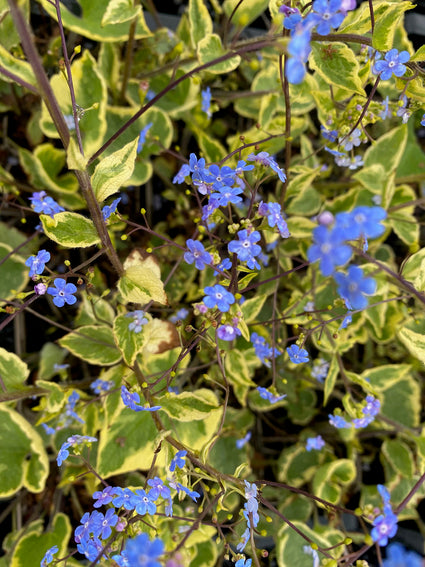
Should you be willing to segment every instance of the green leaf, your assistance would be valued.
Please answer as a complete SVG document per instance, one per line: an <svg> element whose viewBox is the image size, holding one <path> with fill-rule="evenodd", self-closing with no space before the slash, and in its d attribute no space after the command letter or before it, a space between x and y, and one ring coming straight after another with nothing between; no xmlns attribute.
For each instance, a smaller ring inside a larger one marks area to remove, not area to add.
<svg viewBox="0 0 425 567"><path fill-rule="evenodd" d="M421 403L420 400L420 386L411 374L411 365L394 364L381 366L364 371L362 376L369 384L373 388L378 391L381 404L380 414L392 420L411 428L418 427L420 420Z"/></svg>
<svg viewBox="0 0 425 567"><path fill-rule="evenodd" d="M270 0L246 0L241 3L237 0L226 0L223 4L223 9L227 17L230 17L236 7L238 9L233 13L232 23L240 28L245 27L251 23L267 9Z"/></svg>
<svg viewBox="0 0 425 567"><path fill-rule="evenodd" d="M101 21L101 26L104 27L111 24L113 25L131 21L139 15L141 10L141 5L135 5L132 0L110 0Z"/></svg>
<svg viewBox="0 0 425 567"><path fill-rule="evenodd" d="M322 453L318 451L306 451L305 446L293 445L282 452L278 460L278 479L282 482L287 482L296 487L302 486L305 482L309 482L313 477L320 463L323 462L324 457Z"/></svg>
<svg viewBox="0 0 425 567"><path fill-rule="evenodd" d="M313 563L313 557L304 551L304 547L308 545L305 539L290 526L284 524L280 530L277 539L276 556L278 567L312 567ZM340 544L344 539L344 534L329 527L321 527L320 534L314 531L304 522L294 521L293 523L297 530L318 546L327 550L332 557L338 558L344 552L344 546ZM319 551L319 562L323 557Z"/></svg>
<svg viewBox="0 0 425 567"><path fill-rule="evenodd" d="M16 294L20 292L26 287L28 280L28 267L25 266L25 261L19 254L13 254L5 261L1 265L0 290L0 297L4 300L12 299ZM6 244L0 243L0 260L1 260L11 253L13 249Z"/></svg>
<svg viewBox="0 0 425 567"><path fill-rule="evenodd" d="M39 407L51 414L57 413L61 410L65 403L68 398L68 393L59 385L54 382L47 381L39 379L37 381L37 386L45 390L46 390L46 394L41 398ZM43 417L37 424L44 422Z"/></svg>
<svg viewBox="0 0 425 567"><path fill-rule="evenodd" d="M191 38L193 47L196 48L201 39L207 35L212 33L213 29L213 24L207 8L202 0L189 0L189 5L188 10Z"/></svg>
<svg viewBox="0 0 425 567"><path fill-rule="evenodd" d="M157 430L149 412L135 412L121 405L120 411L114 413L112 421L106 420L99 437L97 467L98 474L103 478L140 469L149 469L155 447L155 440L157 436Z"/></svg>
<svg viewBox="0 0 425 567"><path fill-rule="evenodd" d="M418 327L418 331L417 331L409 327L413 325L402 327L398 332L398 336L401 341L410 353L421 362L425 364L425 336Z"/></svg>
<svg viewBox="0 0 425 567"><path fill-rule="evenodd" d="M365 96L365 94L360 77L359 78L360 68L359 63L352 50L346 45L342 43L320 43L312 42L312 51L309 59L309 63L312 69L329 84L334 85L355 93Z"/></svg>
<svg viewBox="0 0 425 567"><path fill-rule="evenodd" d="M96 61L89 51L85 50L81 57L75 59L71 66L76 101L81 110L82 114L79 124L82 135L83 148L86 157L92 155L100 146L107 128L106 120L107 88L106 81L99 71ZM62 73L57 73L51 77L50 83L64 115L72 115L72 104L67 83ZM43 103L40 126L44 134L51 138L58 138L59 136L45 105ZM100 17L97 26L101 30L99 25Z"/></svg>
<svg viewBox="0 0 425 567"><path fill-rule="evenodd" d="M387 176L398 167L406 146L408 129L406 123L400 126L391 130L379 138L379 140L369 147L366 151L364 157L364 167L370 167L379 163L387 172Z"/></svg>
<svg viewBox="0 0 425 567"><path fill-rule="evenodd" d="M394 47L394 38L397 28L401 22L404 12L415 7L411 2L407 1L403 2L398 2L387 7L386 11L375 17L375 26L372 38L372 44L374 48L380 51L387 51Z"/></svg>
<svg viewBox="0 0 425 567"><path fill-rule="evenodd" d="M396 474L401 474L404 478L411 479L415 471L414 458L410 449L406 444L399 440L395 439L386 439L381 448L381 453L384 460L390 464Z"/></svg>
<svg viewBox="0 0 425 567"><path fill-rule="evenodd" d="M381 194L382 188L388 176L388 170L383 164L379 163L371 163L370 166L361 168L360 171L356 172L352 177L358 181L367 189L377 194Z"/></svg>
<svg viewBox="0 0 425 567"><path fill-rule="evenodd" d="M65 29L69 29L86 38L101 42L106 42L127 41L129 33L129 26L127 22L105 25L101 28L100 24L111 0L97 0L94 2L91 0L78 0L81 7L81 14L77 15L67 9L65 4L61 4L61 15ZM146 24L142 10L137 17L137 24L135 32L135 40L152 35ZM48 0L40 0L43 7L50 16L57 20L56 9Z"/></svg>
<svg viewBox="0 0 425 567"><path fill-rule="evenodd" d="M411 282L418 291L425 291L425 248L422 248L421 250L410 256L407 260L402 266L402 275L407 281Z"/></svg>
<svg viewBox="0 0 425 567"><path fill-rule="evenodd" d="M241 306L241 310L244 319L247 324L252 323L256 321L258 316L262 309L267 298L267 296L263 294L259 294L254 297L246 300Z"/></svg>
<svg viewBox="0 0 425 567"><path fill-rule="evenodd" d="M29 370L26 364L18 356L13 353L9 352L5 349L0 347L0 375L2 382L2 391L6 390L8 392L15 390L21 390L26 388L24 384L29 375Z"/></svg>
<svg viewBox="0 0 425 567"><path fill-rule="evenodd" d="M13 57L8 51L7 49L0 44L0 65L14 75L33 86L38 90L38 84L33 72L31 65L27 62L21 59ZM13 82L9 77L3 74L0 74L2 81Z"/></svg>
<svg viewBox="0 0 425 567"><path fill-rule="evenodd" d="M352 483L356 476L356 470L355 463L348 459L340 459L326 464L318 468L313 481L313 490L315 495L334 504L338 503L340 499L342 491L341 487Z"/></svg>
<svg viewBox="0 0 425 567"><path fill-rule="evenodd" d="M146 342L144 326L142 326L142 330L138 333L129 329L129 325L133 320L125 315L121 315L115 318L113 330L115 341L123 356L124 361L129 365L133 364L137 354L143 347L144 343Z"/></svg>
<svg viewBox="0 0 425 567"><path fill-rule="evenodd" d="M40 361L39 368L38 379L43 380L49 380L59 372L55 367L56 363L61 365L67 354L65 350L60 348L55 344L50 342L46 342L43 346L40 353Z"/></svg>
<svg viewBox="0 0 425 567"><path fill-rule="evenodd" d="M80 327L76 330L64 336L58 341L61 346L69 351L76 356L92 364L107 366L115 364L121 359L121 354L117 347L115 346L113 332L110 327L102 325L88 325Z"/></svg>
<svg viewBox="0 0 425 567"><path fill-rule="evenodd" d="M39 145L31 152L23 148L19 148L19 158L22 166L36 189L50 191L60 197L65 197L70 194L75 195L79 189L78 183L73 173L69 172L63 173L66 163L66 155L64 150L56 148L49 143Z"/></svg>
<svg viewBox="0 0 425 567"><path fill-rule="evenodd" d="M425 45L421 45L418 50L417 49L415 53L410 59L410 61L425 61Z"/></svg>
<svg viewBox="0 0 425 567"><path fill-rule="evenodd" d="M96 167L93 175L91 179L94 192L99 202L103 202L107 197L117 192L121 187L131 176L134 170L135 160L137 155L138 137L136 139L122 147L122 148L100 161Z"/></svg>
<svg viewBox="0 0 425 567"><path fill-rule="evenodd" d="M306 170L303 168L299 174L292 178L288 186L288 191L287 195L288 203L285 210L292 215L301 215L310 216L317 212L321 205L322 199L317 191L312 187L312 183L316 177L320 174L320 168L316 168L314 171Z"/></svg>
<svg viewBox="0 0 425 567"><path fill-rule="evenodd" d="M214 60L226 54L226 50L223 48L220 37L216 34L210 33L203 37L199 42L197 46L197 52L199 63L202 65ZM208 67L208 72L216 74L220 74L227 73L236 69L239 65L241 60L240 56L236 55L212 66Z"/></svg>
<svg viewBox="0 0 425 567"><path fill-rule="evenodd" d="M194 392L183 392L179 394L170 393L163 397L157 400L165 412L172 418L178 421L185 422L190 422L205 419L206 415L220 407L217 397L212 391L205 389L200 389Z"/></svg>
<svg viewBox="0 0 425 567"><path fill-rule="evenodd" d="M151 255L142 256L140 252L135 249L126 260L124 264L125 273L120 279L118 283L118 288L124 299L127 302L146 304L150 301L155 301L162 304L167 304L167 298L164 289L159 266L155 258Z"/></svg>
<svg viewBox="0 0 425 567"><path fill-rule="evenodd" d="M324 399L323 404L325 407L333 390L339 373L339 368L337 358L333 357L330 365L328 373L325 380L324 391Z"/></svg>
<svg viewBox="0 0 425 567"><path fill-rule="evenodd" d="M67 248L83 248L98 244L100 240L94 224L91 220L77 213L65 211L55 214L53 218L47 215L40 215L40 219L42 223L45 234L53 241Z"/></svg>
<svg viewBox="0 0 425 567"><path fill-rule="evenodd" d="M208 132L192 126L192 128L196 137L201 150L206 162L212 162L212 163L221 161L227 152L221 143L210 135Z"/></svg>
<svg viewBox="0 0 425 567"><path fill-rule="evenodd" d="M232 386L235 394L242 407L246 407L246 400L249 390L257 385L251 380L251 370L245 357L245 353L235 349L233 349L226 353L225 362L226 378Z"/></svg>
<svg viewBox="0 0 425 567"><path fill-rule="evenodd" d="M41 562L47 550L56 544L59 549L57 553L54 557L57 558L66 556L67 546L72 532L72 528L68 516L62 513L57 513L49 525L49 531L43 533L44 523L42 519L37 520L27 525L21 537L14 548L13 553L9 567L40 567Z"/></svg>
<svg viewBox="0 0 425 567"><path fill-rule="evenodd" d="M29 491L37 493L43 490L49 471L49 460L40 436L27 420L9 407L2 405L0 409L0 445L2 449L0 453L0 498L10 497L24 487Z"/></svg>

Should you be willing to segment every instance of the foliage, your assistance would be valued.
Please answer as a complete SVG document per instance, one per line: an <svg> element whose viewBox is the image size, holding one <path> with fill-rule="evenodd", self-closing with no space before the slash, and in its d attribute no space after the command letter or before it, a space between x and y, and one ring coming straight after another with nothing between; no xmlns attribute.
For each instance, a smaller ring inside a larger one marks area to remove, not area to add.
<svg viewBox="0 0 425 567"><path fill-rule="evenodd" d="M424 200L425 158L417 133L425 128L424 48L415 51L403 26L403 14L414 7L410 1L298 0L188 1L172 29L162 26L158 2L147 2L151 18L140 3L123 0L64 2L57 0L0 0L0 108L5 114L0 170L3 220L0 224L0 300L2 343L0 350L0 495L8 505L2 517L12 516L0 565L35 567L51 565L242 566L334 566L390 564L405 553L417 563L420 556L388 541L396 535L399 522L425 530L418 509L424 499L423 370L425 352L423 243L420 230Z"/></svg>

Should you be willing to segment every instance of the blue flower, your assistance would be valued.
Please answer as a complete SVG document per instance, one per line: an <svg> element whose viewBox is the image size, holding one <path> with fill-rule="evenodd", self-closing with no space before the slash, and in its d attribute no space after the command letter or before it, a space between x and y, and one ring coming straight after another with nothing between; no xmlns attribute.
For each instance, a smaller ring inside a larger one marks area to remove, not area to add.
<svg viewBox="0 0 425 567"><path fill-rule="evenodd" d="M64 442L66 443L63 443L58 453L57 458L57 466L61 466L64 461L68 458L69 454L68 448L72 445L68 442Z"/></svg>
<svg viewBox="0 0 425 567"><path fill-rule="evenodd" d="M102 208L102 215L105 222L110 218L111 214L115 213L117 209L117 206L121 200L121 197L120 197L116 199L109 205L107 205Z"/></svg>
<svg viewBox="0 0 425 567"><path fill-rule="evenodd" d="M281 212L281 207L279 203L272 202L267 205L260 203L259 210L259 214L263 216L267 216L268 223L271 228L277 227L280 234L282 238L286 238L290 237L290 235L286 222L283 218Z"/></svg>
<svg viewBox="0 0 425 567"><path fill-rule="evenodd" d="M53 297L53 303L58 307L62 307L66 304L72 305L76 303L77 299L73 294L76 293L77 289L75 285L71 283L66 283L66 280L62 278L55 278L54 281L55 288L49 287L46 292Z"/></svg>
<svg viewBox="0 0 425 567"><path fill-rule="evenodd" d="M227 291L223 286L217 284L213 286L209 286L205 287L204 292L206 295L203 299L204 304L209 308L217 307L218 310L222 312L228 312L231 304L235 303L235 298L232 293Z"/></svg>
<svg viewBox="0 0 425 567"><path fill-rule="evenodd" d="M279 396L271 392L267 389L262 387L257 387L257 391L259 392L261 398L267 400L272 404L276 403L281 400L287 397L284 395Z"/></svg>
<svg viewBox="0 0 425 567"><path fill-rule="evenodd" d="M420 555L413 551L407 551L401 543L395 542L388 545L386 552L387 554L387 558L383 560L383 567L423 567L423 559Z"/></svg>
<svg viewBox="0 0 425 567"><path fill-rule="evenodd" d="M325 442L322 437L319 434L318 436L309 438L307 439L306 448L308 452L312 450L320 450L325 446Z"/></svg>
<svg viewBox="0 0 425 567"><path fill-rule="evenodd" d="M247 263L247 267L251 269L260 269L260 266L255 259L261 252L261 247L255 243L261 239L261 235L257 230L250 233L245 229L237 232L239 240L238 241L234 240L229 243L228 248L229 252L236 253L239 260Z"/></svg>
<svg viewBox="0 0 425 567"><path fill-rule="evenodd" d="M261 336L254 332L251 335L250 339L254 347L256 356L260 359L263 364L270 368L271 364L270 361L265 359L270 359L279 356L280 354L279 350L275 348L274 349L267 343L265 338Z"/></svg>
<svg viewBox="0 0 425 567"><path fill-rule="evenodd" d="M102 521L104 518L103 514L97 511L94 511L91 513L86 512L83 516L80 521L81 525L76 528L75 533L75 539L76 543L87 541L91 535L98 538L102 530Z"/></svg>
<svg viewBox="0 0 425 567"><path fill-rule="evenodd" d="M181 484L181 483L178 482L174 484L177 486L175 486L178 492L182 491L188 495L195 503L200 496L200 495L197 491L193 491L186 487Z"/></svg>
<svg viewBox="0 0 425 567"><path fill-rule="evenodd" d="M57 545L53 546L47 550L40 564L40 567L46 567L51 563L52 563L54 559L53 555L57 553L59 549Z"/></svg>
<svg viewBox="0 0 425 567"><path fill-rule="evenodd" d="M336 141L338 137L338 131L336 130L329 130L325 127L322 125L320 126L321 134L325 139L326 139L332 142Z"/></svg>
<svg viewBox="0 0 425 567"><path fill-rule="evenodd" d="M342 416L329 414L328 416L329 418L329 423L333 426L339 429L350 428L351 428L351 424L346 421Z"/></svg>
<svg viewBox="0 0 425 567"><path fill-rule="evenodd" d="M95 561L98 556L101 555L104 546L97 536L89 537L83 539L77 543L77 548L79 552L84 555L91 562ZM104 555L102 556L106 559Z"/></svg>
<svg viewBox="0 0 425 567"><path fill-rule="evenodd" d="M425 114L423 114L420 125L425 127Z"/></svg>
<svg viewBox="0 0 425 567"><path fill-rule="evenodd" d="M162 555L164 551L164 544L161 540L157 538L151 541L146 533L141 533L135 538L127 541L125 549L127 556L129 565L136 567L161 567L161 564L156 559Z"/></svg>
<svg viewBox="0 0 425 567"><path fill-rule="evenodd" d="M147 483L151 488L149 495L152 501L158 500L160 495L163 499L170 499L171 495L169 489L158 476L153 479L148 479Z"/></svg>
<svg viewBox="0 0 425 567"><path fill-rule="evenodd" d="M148 495L143 489L136 489L136 495L132 498L132 502L135 510L137 514L143 515L147 514L154 515L156 511L156 506L151 497L149 493Z"/></svg>
<svg viewBox="0 0 425 567"><path fill-rule="evenodd" d="M97 501L92 505L96 508L100 507L101 506L109 504L113 500L114 494L114 488L111 486L107 486L101 491L95 491L93 494L93 499Z"/></svg>
<svg viewBox="0 0 425 567"><path fill-rule="evenodd" d="M114 527L118 521L118 517L115 513L114 508L109 508L104 516L102 513L103 518L100 519L101 523L101 527L100 536L101 539L108 539L112 532L111 527Z"/></svg>
<svg viewBox="0 0 425 567"><path fill-rule="evenodd" d="M236 440L236 446L238 449L242 449L244 446L244 445L250 441L252 434L249 430L246 435L243 438L239 439Z"/></svg>
<svg viewBox="0 0 425 567"><path fill-rule="evenodd" d="M137 150L137 154L138 154L142 151L146 138L147 133L154 123L150 122L140 131L138 142Z"/></svg>
<svg viewBox="0 0 425 567"><path fill-rule="evenodd" d="M312 377L316 379L318 382L323 383L327 376L329 370L329 366L330 366L329 362L321 358L320 357L314 365L311 372Z"/></svg>
<svg viewBox="0 0 425 567"><path fill-rule="evenodd" d="M29 275L32 278L35 274L40 275L44 271L45 265L50 259L50 253L43 249L38 252L36 256L32 255L25 261L25 265L30 268Z"/></svg>
<svg viewBox="0 0 425 567"><path fill-rule="evenodd" d="M376 281L372 278L364 278L362 269L358 266L349 266L347 275L340 273L334 274L334 278L339 287L338 288L338 292L341 297L349 302L353 309L363 309L367 306L368 301L365 295L371 295L375 293L376 289Z"/></svg>
<svg viewBox="0 0 425 567"><path fill-rule="evenodd" d="M180 184L184 182L186 177L190 175L191 171L191 167L187 164L183 164L180 169L175 176L171 182Z"/></svg>
<svg viewBox="0 0 425 567"><path fill-rule="evenodd" d="M243 198L239 196L242 192L242 188L237 187L224 186L220 188L218 193L214 193L210 196L217 202L218 206L222 207L226 206L230 203L235 204L242 202Z"/></svg>
<svg viewBox="0 0 425 567"><path fill-rule="evenodd" d="M128 329L136 334L140 333L142 329L142 326L148 323L148 319L145 316L145 312L142 310L136 310L133 312L127 313L124 317L133 317L133 321L128 324Z"/></svg>
<svg viewBox="0 0 425 567"><path fill-rule="evenodd" d="M115 495L114 500L113 498L112 503L115 507L120 508L122 507L127 510L134 510L133 501L134 493L128 488L115 487L113 490L113 494Z"/></svg>
<svg viewBox="0 0 425 567"><path fill-rule="evenodd" d="M386 210L378 206L372 207L364 206L360 206L349 212L338 213L335 217L335 222L336 226L342 233L347 240L354 240L361 236L365 238L376 238L383 234L385 227L379 223L387 217Z"/></svg>
<svg viewBox="0 0 425 567"><path fill-rule="evenodd" d="M99 394L109 391L114 385L115 384L111 381L98 378L91 383L90 387L93 391L94 393Z"/></svg>
<svg viewBox="0 0 425 567"><path fill-rule="evenodd" d="M225 324L227 325L221 325L221 326L217 328L217 336L222 340L227 341L231 341L241 335L241 331L239 330L237 326L233 326L229 324Z"/></svg>
<svg viewBox="0 0 425 567"><path fill-rule="evenodd" d="M40 192L34 192L32 196L29 200L32 202L32 207L35 212L44 214L49 215L53 218L55 214L66 210L57 204L51 197L45 196L47 195L45 191Z"/></svg>
<svg viewBox="0 0 425 567"><path fill-rule="evenodd" d="M341 0L315 0L313 3L313 13L309 16L316 27L316 30L319 35L327 35L334 29L340 26L345 17L345 14L340 12Z"/></svg>
<svg viewBox="0 0 425 567"><path fill-rule="evenodd" d="M195 263L195 267L200 270L204 269L205 265L212 263L212 257L210 253L205 250L203 245L201 242L188 239L186 244L190 252L184 252L184 260L189 264Z"/></svg>
<svg viewBox="0 0 425 567"><path fill-rule="evenodd" d="M410 60L410 54L406 51L402 51L399 53L397 49L394 48L387 52L384 59L376 62L373 68L373 72L376 74L380 74L382 80L389 80L393 74L397 77L402 77L406 71L406 66L403 64Z"/></svg>
<svg viewBox="0 0 425 567"><path fill-rule="evenodd" d="M304 349L295 344L294 344L289 347L288 346L286 350L288 354L291 361L295 364L297 364L304 363L309 361L309 357L308 352Z"/></svg>
<svg viewBox="0 0 425 567"><path fill-rule="evenodd" d="M174 472L176 468L183 469L185 465L185 458L187 454L187 450L181 450L176 453L170 464L169 471Z"/></svg>
<svg viewBox="0 0 425 567"><path fill-rule="evenodd" d="M252 559L240 558L240 559L236 561L235 566L236 567L251 567L252 563Z"/></svg>
<svg viewBox="0 0 425 567"><path fill-rule="evenodd" d="M345 151L349 151L356 147L360 146L361 142L361 138L362 132L359 128L357 128L347 136L340 136L339 141L342 147Z"/></svg>
<svg viewBox="0 0 425 567"><path fill-rule="evenodd" d="M222 271L227 270L228 270L232 267L232 263L229 258L225 258L221 263L216 266L218 270ZM218 275L219 271L215 271L213 275L215 276Z"/></svg>
<svg viewBox="0 0 425 567"><path fill-rule="evenodd" d="M388 542L388 539L394 537L396 533L398 528L397 524L398 518L392 511L390 507L385 510L384 508L384 513L378 516L373 522L373 528L371 532L371 536L373 541L377 543L381 546L386 546Z"/></svg>
<svg viewBox="0 0 425 567"><path fill-rule="evenodd" d="M201 107L202 111L206 113L209 118L212 116L211 107L211 92L210 87L206 87L208 88L202 90L201 93L202 103Z"/></svg>
<svg viewBox="0 0 425 567"><path fill-rule="evenodd" d="M247 158L248 161L254 161L263 165L271 168L274 172L278 174L279 179L283 182L287 181L285 173L278 165L274 158L268 154L268 152L263 151L256 154L251 153Z"/></svg>
<svg viewBox="0 0 425 567"><path fill-rule="evenodd" d="M318 226L313 231L313 238L314 242L307 251L307 257L310 262L320 261L319 269L324 276L330 276L334 271L336 266L342 265L346 263L350 260L352 253L351 247L344 243L345 236L339 228L328 229L326 226Z"/></svg>
<svg viewBox="0 0 425 567"><path fill-rule="evenodd" d="M148 411L152 412L161 409L161 406L151 406L153 407L139 405L140 403L140 395L136 392L130 393L124 385L122 385L121 390L121 398L125 406L132 410L137 412L142 411Z"/></svg>

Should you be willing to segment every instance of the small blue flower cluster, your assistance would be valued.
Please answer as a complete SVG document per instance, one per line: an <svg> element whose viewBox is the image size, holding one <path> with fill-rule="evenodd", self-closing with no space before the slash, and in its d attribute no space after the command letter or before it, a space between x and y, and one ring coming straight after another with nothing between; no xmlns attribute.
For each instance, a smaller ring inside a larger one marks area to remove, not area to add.
<svg viewBox="0 0 425 567"><path fill-rule="evenodd" d="M329 371L330 363L322 358L319 358L313 366L311 373L312 377L316 379L318 382L323 383L326 378Z"/></svg>
<svg viewBox="0 0 425 567"><path fill-rule="evenodd" d="M322 437L319 434L318 436L309 438L307 438L306 446L306 450L309 452L312 450L319 450L319 451L325 446L325 442Z"/></svg>
<svg viewBox="0 0 425 567"><path fill-rule="evenodd" d="M86 444L90 444L93 442L97 442L98 440L97 438L89 436L76 434L68 438L66 442L62 444L57 456L57 462L58 466L61 466L65 460L69 457L69 448L78 445Z"/></svg>
<svg viewBox="0 0 425 567"><path fill-rule="evenodd" d="M250 339L254 347L256 356L260 359L263 364L269 368L271 367L270 359L277 357L281 354L277 348L273 348L267 343L265 338L261 336L254 332L251 335Z"/></svg>
<svg viewBox="0 0 425 567"><path fill-rule="evenodd" d="M383 560L383 567L424 567L423 558L417 553L413 551L407 551L401 543L395 542L388 545L386 550L387 558Z"/></svg>
<svg viewBox="0 0 425 567"><path fill-rule="evenodd" d="M209 219L218 208L241 204L245 183L243 178L244 172L253 170L255 165L249 165L243 160L239 160L235 168L213 164L207 167L204 158L199 159L192 152L188 164L184 164L172 181L181 184L189 176L200 194L207 197L208 203L202 206L202 219L210 227ZM236 232L237 238L228 242L228 252L233 255L233 262L239 261L252 271L261 269L258 258L267 263L267 256L263 255L259 243L262 235L250 225ZM220 275L228 279L230 277L226 272L232 268L231 258L223 258L215 266L212 254L206 250L200 241L188 239L186 243L187 249L184 254L184 260L189 264L194 264L198 270L204 270L207 266L216 267L214 276ZM221 284L205 287L204 292L203 305L198 306L199 313L206 314L208 309L217 309L222 313L228 313L236 301L235 296ZM266 204L261 202L258 212L258 217L266 217L270 228L275 228L283 238L288 238L290 235L279 204L273 202ZM239 318L228 315L217 329L217 338L226 341L232 341L242 334L238 326ZM266 151L248 155L247 160L272 169L283 183L286 179L285 173Z"/></svg>
<svg viewBox="0 0 425 567"><path fill-rule="evenodd" d="M79 416L75 409L77 403L81 396L74 390L70 395L64 408L61 412L59 417L56 423L56 427L54 428L44 423L41 423L45 431L49 435L68 427L72 426L76 422L83 424L84 420Z"/></svg>
<svg viewBox="0 0 425 567"><path fill-rule="evenodd" d="M384 485L378 485L377 487L383 501L383 513L374 519L371 534L372 540L382 546L386 546L388 542L388 539L394 537L398 528L397 523L398 519L396 514L393 511L390 502L390 494Z"/></svg>
<svg viewBox="0 0 425 567"><path fill-rule="evenodd" d="M257 492L257 487L253 482L252 484L245 480L245 494L246 502L244 506L243 514L247 522L247 527L241 537L241 541L237 546L237 551L242 552L244 549L251 535L251 531L258 525L259 519L258 509Z"/></svg>
<svg viewBox="0 0 425 567"><path fill-rule="evenodd" d="M56 203L53 198L49 197L45 191L35 192L33 194L29 199L31 201L31 205L35 212L40 213L51 216L53 218L55 214L65 211L65 209Z"/></svg>
<svg viewBox="0 0 425 567"><path fill-rule="evenodd" d="M168 480L168 486L158 477L148 479L146 489L135 489L107 486L103 490L94 492L93 496L95 509L105 506L113 505L104 514L96 510L90 513L86 512L81 519L80 524L75 531L75 540L78 551L90 561L94 561L105 548L107 539L111 536L113 527L118 532L123 532L127 526L126 512L133 512L140 516L153 515L157 513L157 506L164 503L164 512L166 516L173 516L173 498L170 488L174 489L178 493L183 492L196 502L201 495L197 492L191 490L177 481L175 474L176 469L184 469L187 451L182 450L177 452L170 464L169 471L174 474ZM161 565L155 561L164 551L163 541L156 539L151 542L146 534L140 534L134 539L127 541L125 548L118 554L112 556L112 560L121 567L127 567L131 565L142 565L148 567ZM95 441L95 438L74 435L62 447L60 451L61 463L68 455L68 449L72 444ZM45 555L43 567L53 560L52 556L55 551L52 547Z"/></svg>
<svg viewBox="0 0 425 567"><path fill-rule="evenodd" d="M366 398L366 405L362 409L362 417L353 419L352 423L350 423L340 415L335 415L329 414L329 423L333 426L339 429L350 428L354 425L355 429L365 428L374 421L380 410L380 401L370 394Z"/></svg>
<svg viewBox="0 0 425 567"><path fill-rule="evenodd" d="M311 49L310 45L312 32L314 31L323 36L327 35L340 26L346 15L347 11L355 8L356 4L355 0L315 0L312 4L312 8L304 18L298 9L284 5L280 7L280 11L285 15L284 24L284 28L291 31L291 36L288 48L288 52L290 56L286 66L286 73L289 82L293 84L300 84L303 80L306 73L306 65Z"/></svg>
<svg viewBox="0 0 425 567"><path fill-rule="evenodd" d="M359 206L349 213L345 212L336 214L333 225L320 225L313 230L313 243L308 250L307 257L310 262L319 261L319 268L323 276L332 275L338 285L338 292L349 309L365 309L369 300L364 296L373 294L376 289L376 282L371 278L364 278L362 268L355 266L350 266L346 273L335 273L336 267L345 265L352 258L352 249L347 242L360 239L366 244L368 238L376 238L383 234L385 227L379 222L386 218L386 211L380 207Z"/></svg>
<svg viewBox="0 0 425 567"><path fill-rule="evenodd" d="M140 396L137 392L131 393L129 391L123 384L121 390L121 398L125 406L132 410L136 412L147 411L151 412L160 410L162 406L151 406L153 407L148 406L140 405Z"/></svg>
<svg viewBox="0 0 425 567"><path fill-rule="evenodd" d="M286 398L286 394L284 395L280 395L280 396L271 392L267 389L263 387L257 387L257 391L259 392L261 398L267 400L272 404L276 403Z"/></svg>
<svg viewBox="0 0 425 567"><path fill-rule="evenodd" d="M145 316L145 312L142 310L137 310L127 313L124 317L131 317L134 319L128 324L128 329L136 334L140 333L142 331L142 327L148 323L148 319Z"/></svg>

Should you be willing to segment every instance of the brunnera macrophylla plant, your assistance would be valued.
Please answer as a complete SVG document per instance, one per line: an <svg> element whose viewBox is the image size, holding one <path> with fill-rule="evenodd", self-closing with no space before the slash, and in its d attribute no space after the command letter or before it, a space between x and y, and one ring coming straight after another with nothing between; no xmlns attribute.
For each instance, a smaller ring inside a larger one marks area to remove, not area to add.
<svg viewBox="0 0 425 567"><path fill-rule="evenodd" d="M162 3L150 2L149 15L140 4L117 0L81 1L69 6L56 0L0 0L0 104L5 116L0 182L2 187L1 258L0 437L0 495L7 505L1 519L10 529L2 544L1 566L95 565L114 566L366 566L421 565L424 552L418 508L424 498L423 373L425 354L423 247L420 230L424 200L425 158L416 134L425 124L424 47L415 50L402 23L413 2L396 0L216 1L189 0L173 25L166 28ZM415 550L404 548L398 526L417 526Z"/></svg>

